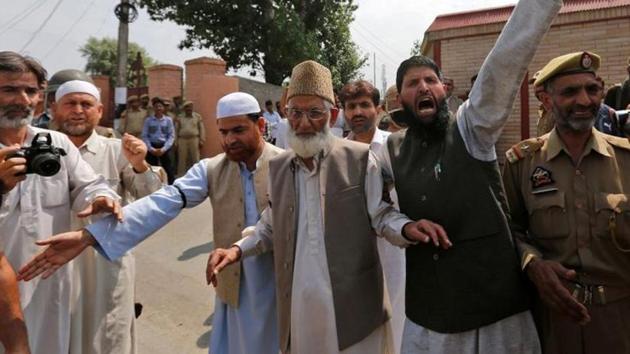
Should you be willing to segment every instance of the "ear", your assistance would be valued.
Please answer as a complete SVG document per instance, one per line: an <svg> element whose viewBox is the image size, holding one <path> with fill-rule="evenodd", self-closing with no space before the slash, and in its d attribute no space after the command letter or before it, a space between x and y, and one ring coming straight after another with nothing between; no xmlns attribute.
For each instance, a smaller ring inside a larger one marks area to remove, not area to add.
<svg viewBox="0 0 630 354"><path fill-rule="evenodd" d="M546 91L542 91L539 95L540 96L540 100L543 105L547 111L552 111L553 107L553 100L550 94Z"/></svg>
<svg viewBox="0 0 630 354"><path fill-rule="evenodd" d="M329 126L332 128L337 120L337 118L339 113L339 109L336 107L334 107L330 109L331 116L329 122Z"/></svg>
<svg viewBox="0 0 630 354"><path fill-rule="evenodd" d="M265 120L262 116L256 121L256 125L258 128L260 133L263 134L264 134L265 128Z"/></svg>
<svg viewBox="0 0 630 354"><path fill-rule="evenodd" d="M102 103L98 103L97 107L98 115L98 121L99 123L102 118L103 112L103 105Z"/></svg>

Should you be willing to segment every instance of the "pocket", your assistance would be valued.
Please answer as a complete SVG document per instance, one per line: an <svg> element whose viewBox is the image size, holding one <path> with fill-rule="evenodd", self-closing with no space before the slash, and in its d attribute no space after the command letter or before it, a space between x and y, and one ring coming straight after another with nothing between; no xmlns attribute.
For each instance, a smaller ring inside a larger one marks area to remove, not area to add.
<svg viewBox="0 0 630 354"><path fill-rule="evenodd" d="M595 219L595 224L593 232L597 237L609 239L614 235L619 246L625 248L630 248L630 205L628 201L628 196L624 194L596 193L594 197L594 201L596 214Z"/></svg>
<svg viewBox="0 0 630 354"><path fill-rule="evenodd" d="M565 194L560 190L555 192L531 196L529 201L530 209L530 228L532 236L538 239L546 239L567 238L569 235L569 225L566 211L565 200Z"/></svg>
<svg viewBox="0 0 630 354"><path fill-rule="evenodd" d="M155 126L149 126L148 129L148 133L151 134L155 134L157 131L157 127Z"/></svg>
<svg viewBox="0 0 630 354"><path fill-rule="evenodd" d="M40 177L42 194L42 207L55 207L68 204L69 202L69 188L65 180L53 177Z"/></svg>

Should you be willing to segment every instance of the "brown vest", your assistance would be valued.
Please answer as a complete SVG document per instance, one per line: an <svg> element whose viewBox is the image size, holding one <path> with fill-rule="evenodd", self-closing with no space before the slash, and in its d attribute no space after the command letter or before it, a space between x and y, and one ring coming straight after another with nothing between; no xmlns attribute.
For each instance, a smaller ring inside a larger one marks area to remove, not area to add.
<svg viewBox="0 0 630 354"><path fill-rule="evenodd" d="M339 139L335 139L330 151L322 158L319 172L323 210L324 238L331 282L339 347L341 351L365 338L389 318L389 310L383 300L383 278L376 245L376 238L373 234L367 209L364 188L369 145ZM296 240L298 207L295 172L295 152L287 151L270 161L270 167L273 243L277 290L278 321L281 350L286 353L290 346L291 298Z"/></svg>
<svg viewBox="0 0 630 354"><path fill-rule="evenodd" d="M213 222L214 248L228 248L241 239L241 231L245 228L244 221L244 201L239 166L237 162L229 160L225 154L220 154L207 161L208 195L213 207ZM257 162L258 166L254 175L254 183L258 210L262 211L268 204L268 195L267 191L268 181L269 159L279 154L282 150L266 142L263 151ZM218 274L218 285L215 291L221 300L234 308L238 308L241 262L228 266Z"/></svg>

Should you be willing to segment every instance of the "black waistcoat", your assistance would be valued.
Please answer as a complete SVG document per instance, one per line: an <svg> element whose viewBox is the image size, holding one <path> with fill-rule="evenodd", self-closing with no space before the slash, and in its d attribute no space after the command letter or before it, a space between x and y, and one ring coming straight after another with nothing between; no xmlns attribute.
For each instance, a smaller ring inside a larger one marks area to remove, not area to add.
<svg viewBox="0 0 630 354"><path fill-rule="evenodd" d="M413 322L437 332L448 333L462 332L483 326L528 309L528 294L506 218L507 207L497 162L486 162L475 159L467 151L456 123L451 122L443 139L433 140L424 138L412 130L392 134L388 140L388 145L401 211L413 220L426 219L436 222L443 226L454 246L446 251L424 244L409 247L406 251L406 315Z"/></svg>

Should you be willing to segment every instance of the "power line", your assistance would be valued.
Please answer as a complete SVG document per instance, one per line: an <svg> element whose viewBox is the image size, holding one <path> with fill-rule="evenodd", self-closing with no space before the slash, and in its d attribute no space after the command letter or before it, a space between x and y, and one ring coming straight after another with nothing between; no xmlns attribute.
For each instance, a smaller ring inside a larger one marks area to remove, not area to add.
<svg viewBox="0 0 630 354"><path fill-rule="evenodd" d="M391 64L395 67L396 67L398 61L389 56L385 51L381 50L379 46L373 43L370 39L360 32L356 30L356 33L360 35L363 38L373 47L375 51L377 51Z"/></svg>
<svg viewBox="0 0 630 354"><path fill-rule="evenodd" d="M372 32L365 26L356 20L353 22L355 23L360 27L368 34L382 45L392 52L397 55L398 55L402 54L397 50L390 46L389 44L379 37Z"/></svg>
<svg viewBox="0 0 630 354"><path fill-rule="evenodd" d="M84 17L90 9L93 4L94 4L95 0L92 0L88 5L80 16L79 16L62 36L50 49L44 56L44 57L48 57L55 49L57 49L60 44L74 28Z"/></svg>
<svg viewBox="0 0 630 354"><path fill-rule="evenodd" d="M21 48L20 52L23 52L37 36L45 26L52 17L59 7L64 0L59 0L55 5L55 6L51 12L42 23L39 27L33 34L26 44Z"/></svg>
<svg viewBox="0 0 630 354"><path fill-rule="evenodd" d="M1 29L0 27L0 33L4 33L12 28L35 11L39 9L45 2L45 0L37 0L32 3L25 9L21 13L17 15L6 23Z"/></svg>

